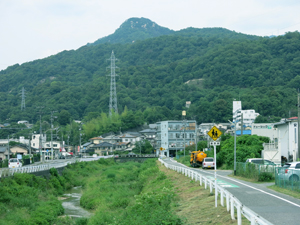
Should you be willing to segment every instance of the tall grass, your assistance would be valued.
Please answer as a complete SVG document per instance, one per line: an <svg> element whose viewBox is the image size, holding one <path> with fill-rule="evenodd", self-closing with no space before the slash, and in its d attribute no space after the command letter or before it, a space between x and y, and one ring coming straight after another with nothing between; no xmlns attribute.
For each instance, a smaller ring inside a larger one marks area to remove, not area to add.
<svg viewBox="0 0 300 225"><path fill-rule="evenodd" d="M170 181L166 179L166 176L160 171L156 165L156 160L148 160L143 163L130 162L116 165L105 168L97 177L92 177L88 180L88 184L81 199L81 205L86 208L95 210L94 216L89 219L87 224L134 224L182 224L181 219L176 216L171 212L170 207L175 198L174 191Z"/></svg>

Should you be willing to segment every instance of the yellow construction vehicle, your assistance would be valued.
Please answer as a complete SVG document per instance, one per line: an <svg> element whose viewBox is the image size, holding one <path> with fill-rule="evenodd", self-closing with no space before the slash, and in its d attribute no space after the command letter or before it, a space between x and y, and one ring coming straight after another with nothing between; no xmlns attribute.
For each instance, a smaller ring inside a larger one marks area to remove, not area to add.
<svg viewBox="0 0 300 225"><path fill-rule="evenodd" d="M191 156L190 163L192 167L200 167L202 165L203 159L207 157L207 154L202 151L198 150L199 151L193 151L191 154Z"/></svg>

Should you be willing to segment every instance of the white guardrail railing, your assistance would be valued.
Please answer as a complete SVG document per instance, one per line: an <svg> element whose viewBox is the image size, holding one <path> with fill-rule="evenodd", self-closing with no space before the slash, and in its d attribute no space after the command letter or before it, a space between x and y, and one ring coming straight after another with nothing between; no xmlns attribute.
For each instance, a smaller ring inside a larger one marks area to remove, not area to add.
<svg viewBox="0 0 300 225"><path fill-rule="evenodd" d="M100 157L82 158L77 158L63 162L51 163L44 164L33 166L29 166L17 168L4 168L0 169L0 178L5 177L13 176L15 172L16 173L29 173L41 171L48 170L52 168L58 168L67 166L69 164L85 161L93 161L98 160L101 158L110 158L115 156L98 156Z"/></svg>
<svg viewBox="0 0 300 225"><path fill-rule="evenodd" d="M242 220L241 215L244 215L251 223L251 225L274 225L268 221L257 214L245 206L234 196L228 191L222 187L218 185L217 186L216 188L217 192L215 193L220 194L220 202L221 206L225 206L224 203L224 199L226 199L226 203L227 211L230 211L232 220L235 220L235 212L236 210L237 223L238 225L242 225ZM185 175L189 177L193 180L198 181L202 187L203 183L206 190L209 185L210 190L211 194L215 188L214 182L215 181L208 178L203 175L183 166L179 166L171 165L165 162L161 159L159 157L159 160L166 168L174 170Z"/></svg>

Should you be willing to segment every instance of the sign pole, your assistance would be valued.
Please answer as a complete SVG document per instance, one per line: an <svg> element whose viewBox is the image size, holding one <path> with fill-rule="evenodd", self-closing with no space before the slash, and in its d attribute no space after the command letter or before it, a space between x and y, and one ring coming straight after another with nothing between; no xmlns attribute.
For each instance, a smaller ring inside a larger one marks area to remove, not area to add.
<svg viewBox="0 0 300 225"><path fill-rule="evenodd" d="M215 185L215 207L217 207L218 187L217 189L217 169L216 152L216 146L221 144L220 143L215 141L222 135L222 133L218 128L214 126L207 134L212 138L214 142L212 142L209 144L214 146L214 171Z"/></svg>
<svg viewBox="0 0 300 225"><path fill-rule="evenodd" d="M217 199L218 195L217 186L217 175L216 170L217 170L216 155L216 144L214 144L214 164L215 162L214 169L215 185L215 207L217 207Z"/></svg>

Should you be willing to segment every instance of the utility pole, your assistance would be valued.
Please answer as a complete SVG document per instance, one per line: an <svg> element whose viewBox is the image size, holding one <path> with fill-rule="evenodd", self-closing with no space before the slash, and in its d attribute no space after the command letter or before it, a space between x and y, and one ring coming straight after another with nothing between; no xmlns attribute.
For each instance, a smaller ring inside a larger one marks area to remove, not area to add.
<svg viewBox="0 0 300 225"><path fill-rule="evenodd" d="M10 152L9 139L9 134L8 136L8 162L10 159Z"/></svg>
<svg viewBox="0 0 300 225"><path fill-rule="evenodd" d="M25 110L25 90L23 86L21 93L21 99L22 97L21 106L21 111Z"/></svg>
<svg viewBox="0 0 300 225"><path fill-rule="evenodd" d="M30 165L32 163L31 154L31 136L33 135L30 135L29 138L29 151L30 161Z"/></svg>
<svg viewBox="0 0 300 225"><path fill-rule="evenodd" d="M186 113L186 111L182 111L182 113L184 124L184 158L185 156L185 135L186 123L185 119Z"/></svg>
<svg viewBox="0 0 300 225"><path fill-rule="evenodd" d="M243 134L243 113L241 111L241 137Z"/></svg>
<svg viewBox="0 0 300 225"><path fill-rule="evenodd" d="M80 144L79 149L79 151L82 158L81 145L81 127L79 128L80 136L80 140L79 138L80 143L78 144Z"/></svg>
<svg viewBox="0 0 300 225"><path fill-rule="evenodd" d="M195 122L195 151L197 151L197 128L196 119Z"/></svg>
<svg viewBox="0 0 300 225"><path fill-rule="evenodd" d="M41 118L41 114L40 117L40 137L39 141L40 139L39 143L40 157L40 161L42 162L43 161L42 154L42 127Z"/></svg>
<svg viewBox="0 0 300 225"><path fill-rule="evenodd" d="M299 133L300 129L299 131L300 119L300 97L299 88L298 91L298 157L296 157L297 161L299 161L300 155L300 131Z"/></svg>
<svg viewBox="0 0 300 225"><path fill-rule="evenodd" d="M115 77L119 75L116 75L115 71L116 70L114 69L119 68L115 66L115 61L117 60L114 55L114 52L112 51L110 59L107 59L111 61L111 64L109 68L111 69L111 74L106 76L110 76L111 78L110 89L110 93L109 110L109 116L111 116L113 111L116 113L118 113L117 102L116 84L116 82Z"/></svg>
<svg viewBox="0 0 300 225"><path fill-rule="evenodd" d="M53 113L56 111L51 111L51 119L50 117L51 123L51 159L54 160L53 149Z"/></svg>

